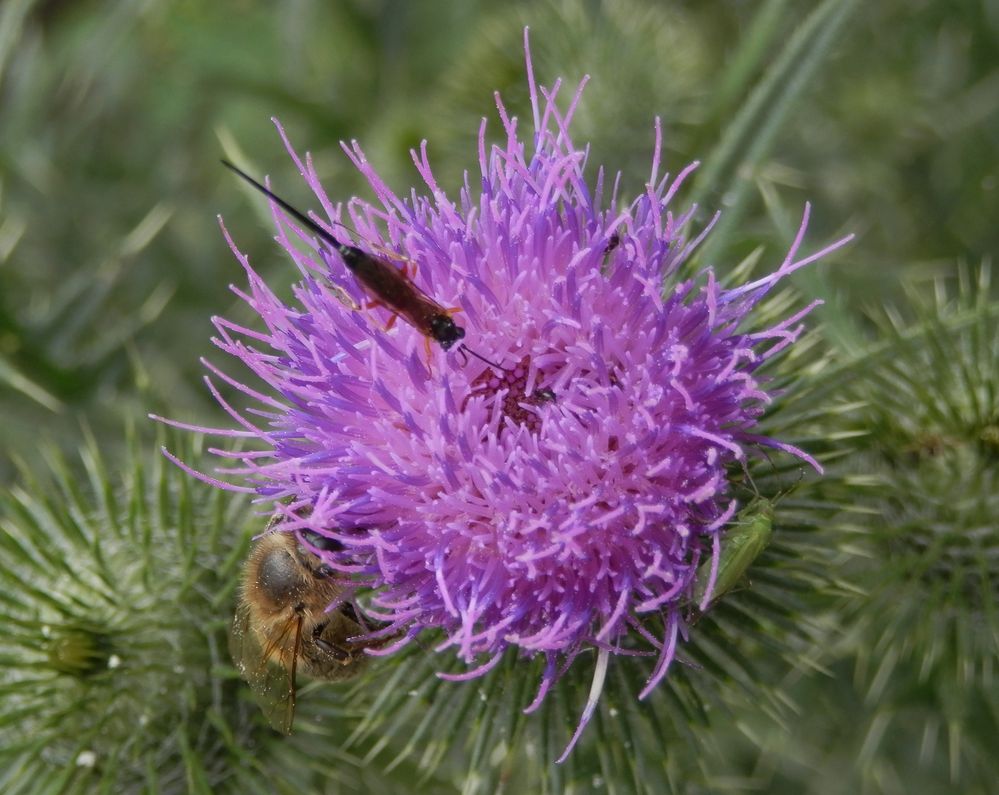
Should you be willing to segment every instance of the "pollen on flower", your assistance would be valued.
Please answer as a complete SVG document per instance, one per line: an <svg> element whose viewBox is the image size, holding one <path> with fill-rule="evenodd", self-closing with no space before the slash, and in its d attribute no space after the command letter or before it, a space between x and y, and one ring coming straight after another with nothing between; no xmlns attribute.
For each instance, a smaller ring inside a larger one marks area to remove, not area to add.
<svg viewBox="0 0 999 795"><path fill-rule="evenodd" d="M400 640L370 653L389 655L431 629L440 639L436 652L455 655L469 666L458 680L483 675L508 651L547 662L532 710L583 650L597 650L595 683L570 749L595 709L611 656L651 654L645 697L667 673L679 643L700 562L719 556L719 535L737 510L728 471L762 448L775 448L817 465L804 451L752 431L772 396L759 368L796 341L815 302L768 328L758 328L752 310L781 279L846 243L843 239L814 254L799 256L809 212L780 267L753 282L723 287L710 271L684 282L676 275L711 227L690 233L693 208L673 210L678 190L694 165L673 176L660 174L662 134L656 121L651 174L632 202L599 170L593 185L584 178L585 149L574 145L569 132L585 80L561 109L559 81L549 91L537 85L527 56L534 133L526 139L497 96L502 143L488 145L484 120L478 135L479 174L451 199L434 178L425 142L412 156L427 189L401 198L381 180L357 143L344 144L344 152L370 183L377 201L331 202L308 155L300 156L277 125L295 166L317 198L316 222L328 229L357 231L350 245L373 255L386 251L410 264L412 287L441 307L460 307L464 340L496 366L437 345L426 367L426 339L419 328L401 321L386 333L383 319L359 308L372 298L335 249L272 204L278 240L302 275L290 304L278 299L225 231L249 284L234 290L261 318L253 328L216 318L216 345L253 375L251 385L210 363L211 374L242 394L246 407L231 404L209 378L205 380L235 427L211 429L174 424L240 441L216 454L236 462L217 477L193 473L219 486L251 491L292 530L311 530L340 541L343 548L320 551L324 564L374 591L371 615Z"/></svg>
<svg viewBox="0 0 999 795"><path fill-rule="evenodd" d="M462 404L462 412L466 409L470 400L474 398L481 399L484 412L497 413L501 430L507 423L524 428L533 433L539 433L543 416L542 409L556 401L556 394L551 388L540 384L545 376L532 368L530 356L524 356L515 366L499 369L487 369L471 381L469 391Z"/></svg>

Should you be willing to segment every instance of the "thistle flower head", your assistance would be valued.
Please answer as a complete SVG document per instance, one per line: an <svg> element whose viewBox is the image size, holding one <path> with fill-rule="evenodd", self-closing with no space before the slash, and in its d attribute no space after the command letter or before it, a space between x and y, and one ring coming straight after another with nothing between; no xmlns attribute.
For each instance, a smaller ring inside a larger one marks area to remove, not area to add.
<svg viewBox="0 0 999 795"><path fill-rule="evenodd" d="M454 201L434 179L425 142L412 156L427 189L401 198L381 180L355 141L343 149L371 185L376 201L331 202L308 155L301 159L278 124L292 158L323 209L317 220L340 238L355 229L352 245L410 270L414 286L452 313L470 347L494 364L435 346L427 356L426 337L402 319L386 331L386 309L363 305L370 300L340 255L274 205L277 238L302 273L291 304L278 300L225 232L250 281L248 291L236 290L264 321L260 331L217 318L217 346L249 369L265 391L205 364L215 375L250 398L252 408L234 408L208 383L239 428L212 431L258 441L258 450L227 452L240 466L219 471L283 515L283 531L314 531L342 543L341 550L322 553L326 564L374 591L369 614L387 624L375 634L399 638L375 653L391 653L430 628L441 633L437 651L454 653L470 666L460 679L484 673L509 649L548 660L535 704L583 649L599 650L593 705L609 656L642 647L654 657L643 696L661 680L674 656L699 563L719 553L721 532L736 508L727 471L760 447L780 448L814 464L804 452L752 432L771 396L758 368L795 341L813 304L770 328L754 328L752 309L779 280L845 242L799 258L808 210L789 253L773 274L726 289L709 270L688 282L677 274L708 230L690 233L694 208L674 210L676 193L694 165L672 177L660 171L661 131L657 121L650 181L629 203L599 170L593 186L584 177L586 154L568 134L586 80L561 110L558 81L549 91L536 85L527 59L535 136L528 144L497 96L502 142L489 145L484 120L478 134L479 176L469 177Z"/></svg>

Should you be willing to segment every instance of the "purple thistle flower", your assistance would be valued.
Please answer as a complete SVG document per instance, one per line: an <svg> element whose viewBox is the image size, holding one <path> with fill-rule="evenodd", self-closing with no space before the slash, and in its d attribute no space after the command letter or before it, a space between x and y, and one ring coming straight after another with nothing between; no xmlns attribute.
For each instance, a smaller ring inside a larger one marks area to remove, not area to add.
<svg viewBox="0 0 999 795"><path fill-rule="evenodd" d="M752 309L779 280L844 244L847 239L797 259L809 212L780 268L762 279L726 290L708 269L698 283L674 277L711 226L689 239L692 208L673 214L672 200L694 163L674 178L660 175L661 130L657 119L650 181L631 204L619 200L617 179L609 193L602 169L592 189L583 178L586 151L574 146L568 131L586 79L562 112L556 104L559 81L548 91L535 85L528 52L528 75L535 133L530 154L497 95L505 143L489 147L484 119L477 138L481 180L467 178L456 203L434 181L425 143L412 155L429 193L400 198L380 179L355 141L343 149L375 191L375 205L352 198L345 207L330 201L307 154L303 162L277 124L291 156L327 216L316 220L342 239L356 229L355 246L415 267L414 284L444 307L458 307L467 342L499 367L435 347L428 362L423 335L402 321L387 332L385 309L359 309L369 299L336 253L272 204L279 240L302 274L290 306L277 299L222 228L249 279L248 291L233 288L263 319L263 332L216 317L217 346L244 364L267 389L261 392L206 362L209 371L247 397L253 406L238 410L205 378L238 429L184 428L258 441L258 450L212 451L240 462L219 472L243 480L244 486L193 473L219 486L251 492L283 515L282 530L311 530L342 542L342 551L321 553L327 564L373 592L371 615L387 624L372 635L395 640L371 654L391 654L429 628L443 633L437 651L451 650L471 669L450 679L469 679L490 670L510 647L548 661L533 709L582 650L598 650L593 689L567 755L597 703L610 654L635 653L632 637L656 657L641 699L661 681L672 661L700 562L709 555L717 567L721 531L736 509L727 469L759 446L784 450L819 468L805 452L752 431L770 398L757 368L795 341L813 304L769 329L753 329Z"/></svg>

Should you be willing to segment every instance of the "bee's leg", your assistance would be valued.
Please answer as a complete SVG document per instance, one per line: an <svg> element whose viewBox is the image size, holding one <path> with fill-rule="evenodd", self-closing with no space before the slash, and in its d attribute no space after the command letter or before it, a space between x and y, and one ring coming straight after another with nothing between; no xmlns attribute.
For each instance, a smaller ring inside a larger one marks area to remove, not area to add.
<svg viewBox="0 0 999 795"><path fill-rule="evenodd" d="M339 644L335 644L323 637L317 636L315 640L316 645L330 656L337 662L345 666L351 663L352 659L351 652Z"/></svg>

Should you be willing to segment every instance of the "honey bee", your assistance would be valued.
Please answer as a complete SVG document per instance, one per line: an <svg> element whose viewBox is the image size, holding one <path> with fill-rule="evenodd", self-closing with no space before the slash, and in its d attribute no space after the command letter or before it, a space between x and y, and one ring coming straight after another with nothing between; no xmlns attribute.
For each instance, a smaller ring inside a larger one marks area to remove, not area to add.
<svg viewBox="0 0 999 795"><path fill-rule="evenodd" d="M369 658L363 649L371 643L349 640L372 631L363 624L352 604L345 602L332 611L326 609L344 589L333 570L299 542L294 533L271 531L255 542L245 565L239 599L229 639L230 654L242 678L248 682L271 727L286 734L291 732L296 702L296 675L299 670L308 676L329 681L347 680L363 670ZM343 548L338 542L307 530L300 534L313 548L330 551Z"/></svg>

